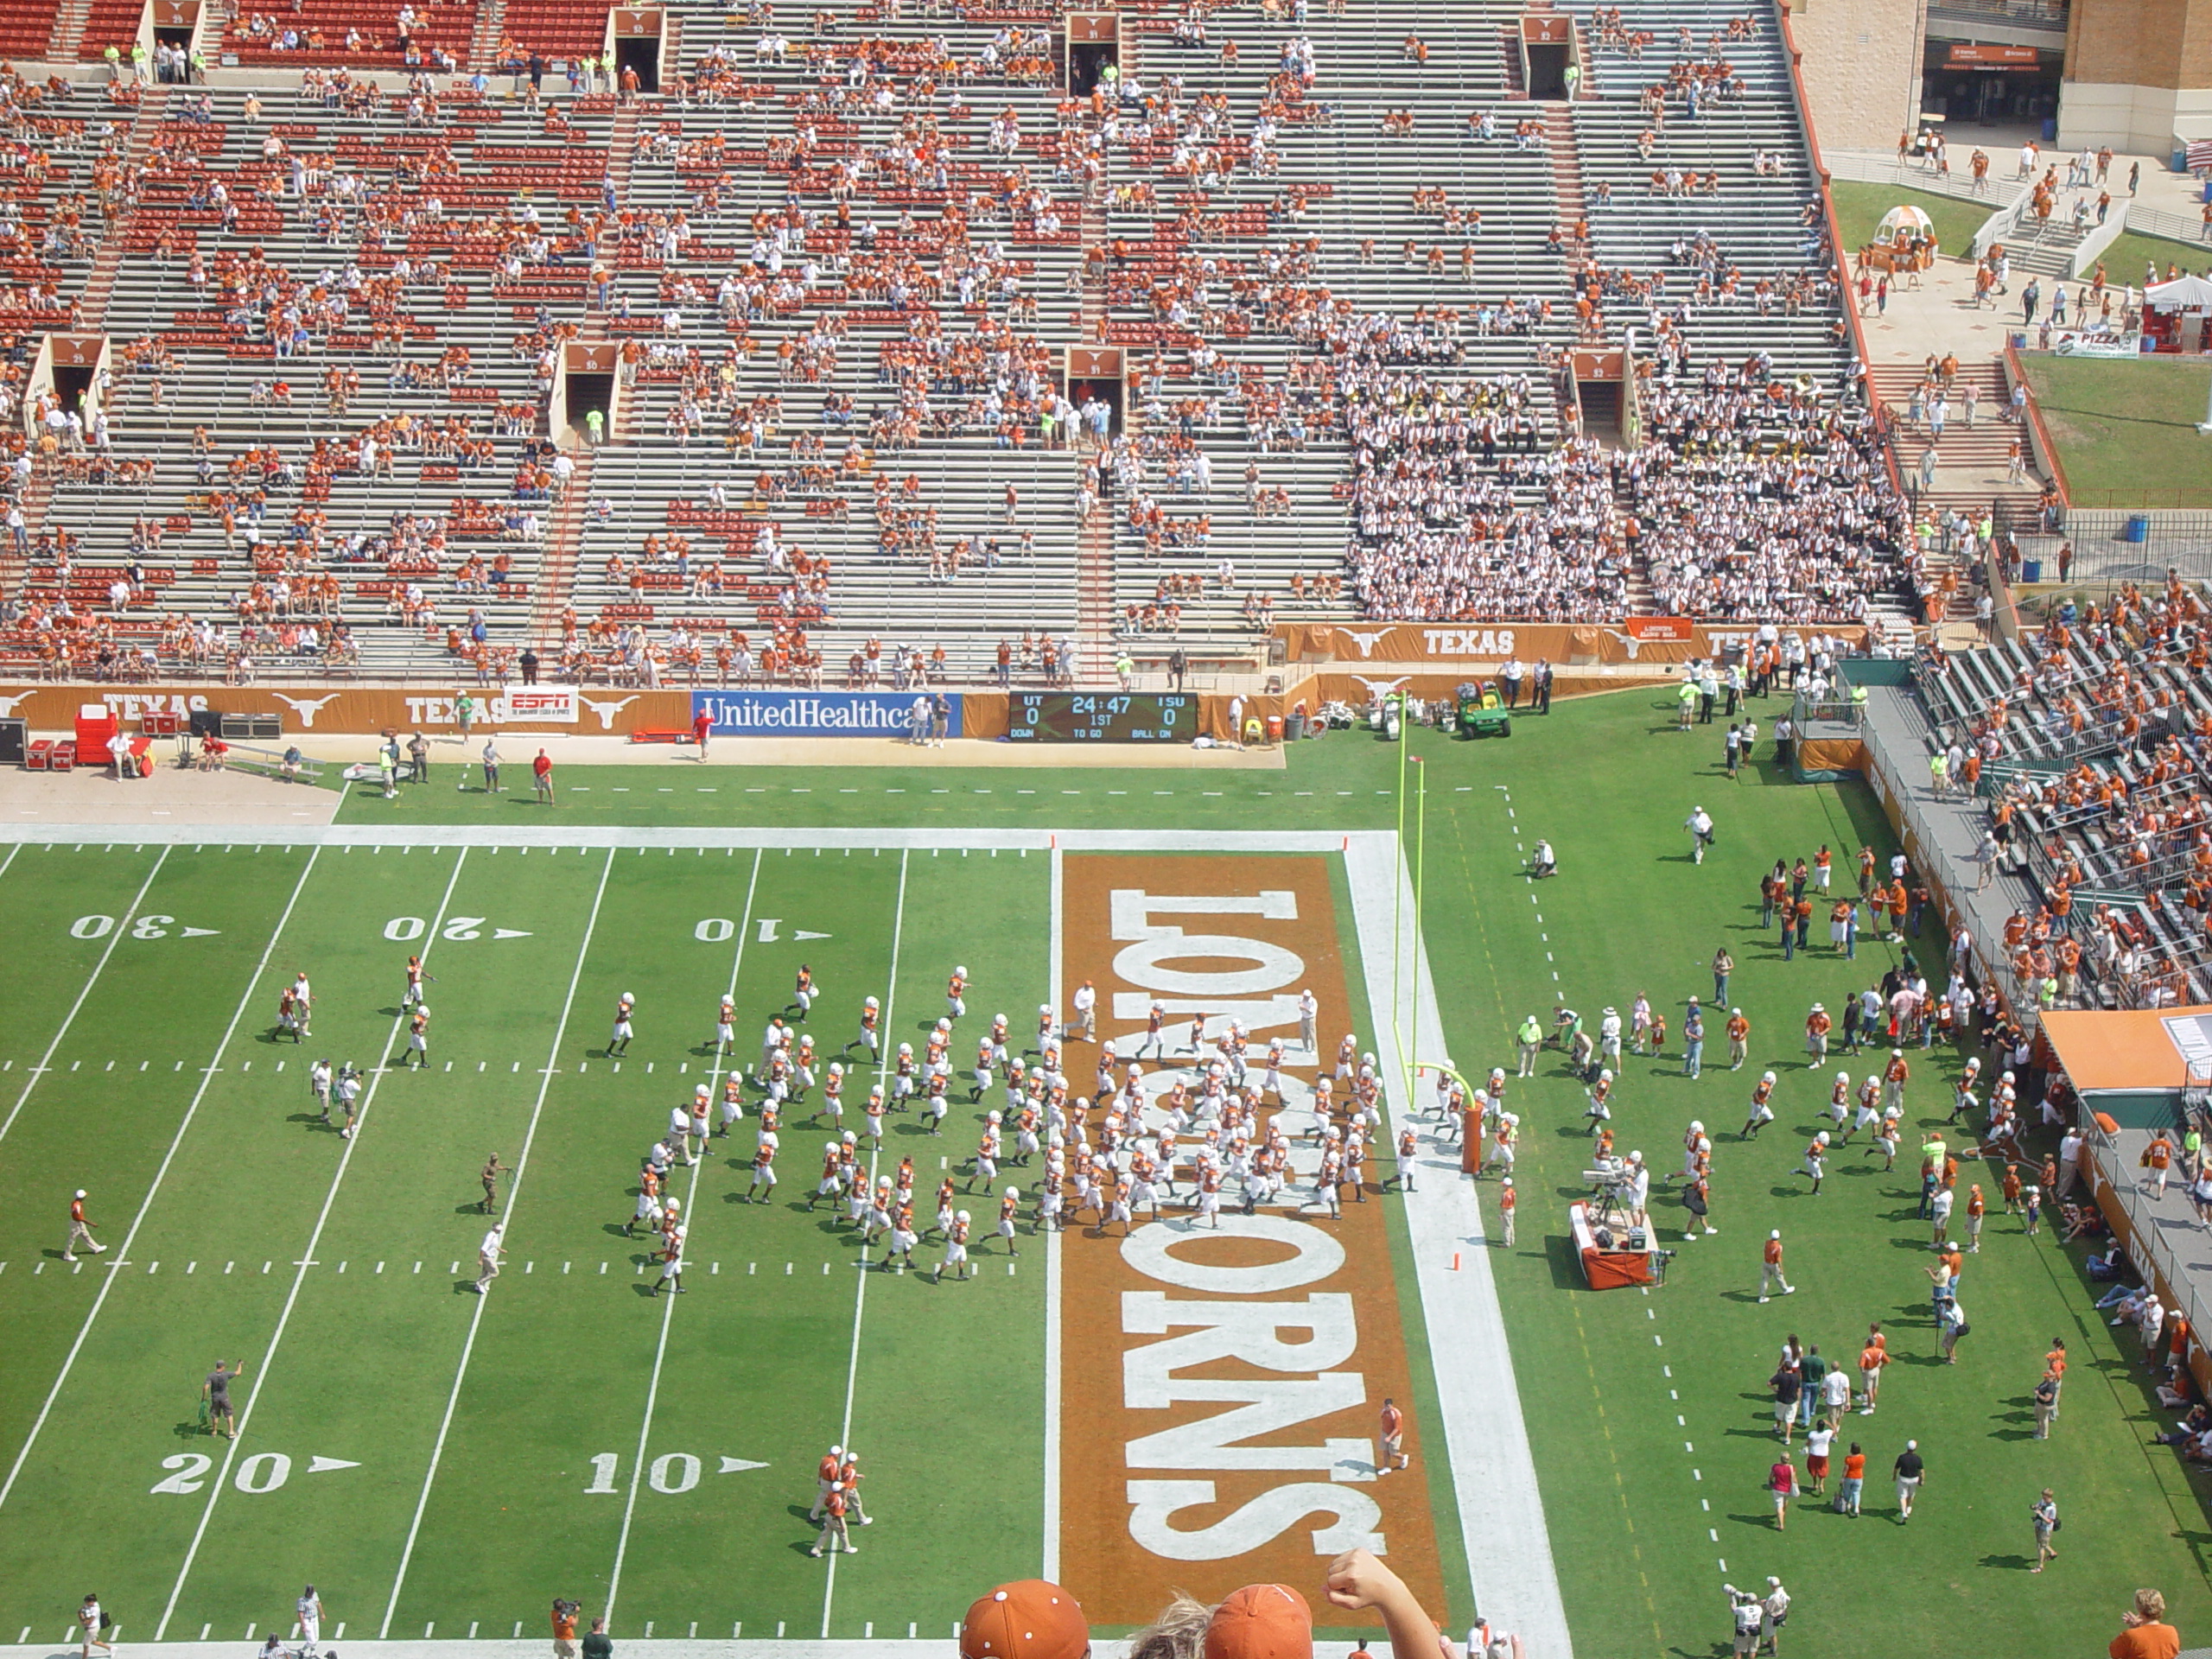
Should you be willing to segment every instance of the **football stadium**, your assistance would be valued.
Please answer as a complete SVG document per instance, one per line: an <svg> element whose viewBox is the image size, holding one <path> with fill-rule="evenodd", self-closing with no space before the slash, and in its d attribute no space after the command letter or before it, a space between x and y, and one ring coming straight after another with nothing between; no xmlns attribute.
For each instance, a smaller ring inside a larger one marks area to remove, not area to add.
<svg viewBox="0 0 2212 1659"><path fill-rule="evenodd" d="M639 3L0 0L0 1644L29 1659L1553 1659L1857 1653L2167 1659L2212 1645L2212 0L1403 6L1394 0Z"/></svg>

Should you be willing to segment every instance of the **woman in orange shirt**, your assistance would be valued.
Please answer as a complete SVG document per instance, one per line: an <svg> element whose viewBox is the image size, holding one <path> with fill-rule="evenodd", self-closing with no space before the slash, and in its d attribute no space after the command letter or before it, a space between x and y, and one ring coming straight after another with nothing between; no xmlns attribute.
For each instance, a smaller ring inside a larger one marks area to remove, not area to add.
<svg viewBox="0 0 2212 1659"><path fill-rule="evenodd" d="M1860 1513L1860 1503L1866 1458L1859 1444L1853 1442L1844 1460L1842 1475L1838 1486L1834 1506L1837 1512L1857 1517Z"/></svg>

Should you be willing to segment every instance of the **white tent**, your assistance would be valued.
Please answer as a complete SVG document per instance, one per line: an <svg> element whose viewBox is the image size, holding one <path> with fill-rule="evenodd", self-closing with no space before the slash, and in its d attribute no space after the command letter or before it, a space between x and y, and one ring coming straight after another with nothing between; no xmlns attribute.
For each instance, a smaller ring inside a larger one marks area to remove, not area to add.
<svg viewBox="0 0 2212 1659"><path fill-rule="evenodd" d="M1926 213L1916 207L1903 205L1891 209L1878 224L1876 234L1878 240L1891 241L1901 232L1917 232L1932 236L1932 224Z"/></svg>
<svg viewBox="0 0 2212 1659"><path fill-rule="evenodd" d="M2185 275L2177 280L2149 287L2145 291L2146 303L2161 310L2204 311L2212 308L2212 280L2203 276Z"/></svg>

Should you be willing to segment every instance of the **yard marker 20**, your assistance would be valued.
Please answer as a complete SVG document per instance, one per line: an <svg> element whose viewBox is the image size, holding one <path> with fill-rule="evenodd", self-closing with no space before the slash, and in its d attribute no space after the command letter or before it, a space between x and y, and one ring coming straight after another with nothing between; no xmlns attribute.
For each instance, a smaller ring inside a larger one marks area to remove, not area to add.
<svg viewBox="0 0 2212 1659"><path fill-rule="evenodd" d="M175 1580L154 1639L161 1640L175 1611L228 1478L239 1440L247 1430L257 1399L267 1381L305 1282L307 1263L312 1262L361 1135L358 1133L344 1144L290 1288L266 1345L244 1408L225 1454L222 1470L211 1491ZM369 1122L376 1095L402 1027L404 1015L394 1017L385 1043L383 1054L361 1103L359 1123L364 1129ZM469 852L465 846L458 854L437 907L438 924L446 917ZM434 939L423 944L426 961Z"/></svg>

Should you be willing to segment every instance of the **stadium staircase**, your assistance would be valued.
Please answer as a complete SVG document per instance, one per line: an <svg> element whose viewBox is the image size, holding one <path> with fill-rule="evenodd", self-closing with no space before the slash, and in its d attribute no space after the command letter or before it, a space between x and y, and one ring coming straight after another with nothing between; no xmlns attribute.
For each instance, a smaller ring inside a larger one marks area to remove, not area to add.
<svg viewBox="0 0 2212 1659"><path fill-rule="evenodd" d="M1943 438L1936 444L1924 421L1916 424L1907 418L1911 395L1922 375L1911 365L1896 364L1875 366L1870 374L1876 395L1891 416L1891 441L1901 473L1912 482L1917 505L1941 514L1956 511L1974 518L1993 509L1999 524L2011 531L2035 520L2042 486L2031 470L2024 482L2012 482L2009 477L2011 444L2020 429L2002 417L2008 397L2000 367L1992 361L1962 364L1957 375ZM1961 580L1943 621L1968 626L1975 620L1961 560L1949 561L1961 567ZM1937 454L1934 487L1923 491L1916 486L1923 458L1932 447ZM1967 427L1963 416L1963 391L1971 384L1979 400L1975 424ZM1940 578L1945 560L1939 555L1930 558Z"/></svg>
<svg viewBox="0 0 2212 1659"><path fill-rule="evenodd" d="M2024 227L2024 232L2010 245L2015 283L2024 283L2028 274L2044 277L2046 287L2052 277L2070 280L2074 251L2087 237L2087 231L2076 232L2071 224L2056 214L2038 232Z"/></svg>

